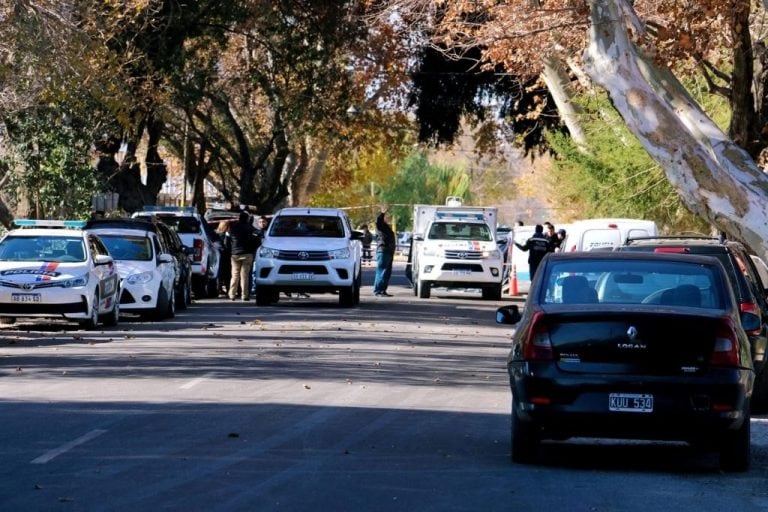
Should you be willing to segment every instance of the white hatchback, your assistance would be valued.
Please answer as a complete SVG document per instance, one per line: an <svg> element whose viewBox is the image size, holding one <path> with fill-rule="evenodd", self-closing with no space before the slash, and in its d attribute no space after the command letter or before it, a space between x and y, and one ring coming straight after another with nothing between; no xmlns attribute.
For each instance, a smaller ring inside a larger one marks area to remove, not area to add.
<svg viewBox="0 0 768 512"><path fill-rule="evenodd" d="M258 251L255 263L256 305L268 305L278 301L280 292L317 293L338 293L340 306L350 307L358 304L360 299L362 248L362 232L352 230L348 217L343 210L331 208L285 208L275 214Z"/></svg>
<svg viewBox="0 0 768 512"><path fill-rule="evenodd" d="M129 221L112 227L93 228L89 230L98 235L118 265L122 290L120 305L122 311L139 314L150 319L158 320L175 317L175 270L173 256L164 251L152 224L139 221Z"/></svg>
<svg viewBox="0 0 768 512"><path fill-rule="evenodd" d="M119 317L119 277L117 266L104 245L96 235L82 229L85 223L77 221L58 221L16 220L16 224L20 228L9 231L0 241L0 318L3 323L12 323L17 317L58 318L78 322L87 329L94 329L100 322L108 326L117 325Z"/></svg>

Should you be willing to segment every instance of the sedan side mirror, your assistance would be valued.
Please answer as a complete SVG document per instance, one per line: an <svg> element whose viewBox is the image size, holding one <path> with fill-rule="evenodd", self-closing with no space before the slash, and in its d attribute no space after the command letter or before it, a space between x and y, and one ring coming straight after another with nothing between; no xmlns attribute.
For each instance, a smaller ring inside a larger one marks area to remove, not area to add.
<svg viewBox="0 0 768 512"><path fill-rule="evenodd" d="M516 305L510 305L508 306L503 306L497 309L496 314L496 323L503 324L514 324L520 321L521 317L518 306Z"/></svg>
<svg viewBox="0 0 768 512"><path fill-rule="evenodd" d="M761 324L760 317L753 313L747 312L742 312L740 316L741 320L742 328L747 332L751 331L755 331L761 328Z"/></svg>

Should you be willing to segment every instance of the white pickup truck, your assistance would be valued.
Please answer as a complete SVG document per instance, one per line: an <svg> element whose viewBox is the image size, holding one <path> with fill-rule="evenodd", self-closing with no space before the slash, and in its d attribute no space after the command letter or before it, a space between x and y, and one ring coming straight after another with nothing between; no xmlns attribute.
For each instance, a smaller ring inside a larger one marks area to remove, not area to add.
<svg viewBox="0 0 768 512"><path fill-rule="evenodd" d="M433 287L481 289L483 298L497 300L501 298L503 266L503 257L496 244L497 208L441 205L414 205L413 218L413 245L409 255L409 264L406 273L412 282L415 295L421 298L429 298Z"/></svg>

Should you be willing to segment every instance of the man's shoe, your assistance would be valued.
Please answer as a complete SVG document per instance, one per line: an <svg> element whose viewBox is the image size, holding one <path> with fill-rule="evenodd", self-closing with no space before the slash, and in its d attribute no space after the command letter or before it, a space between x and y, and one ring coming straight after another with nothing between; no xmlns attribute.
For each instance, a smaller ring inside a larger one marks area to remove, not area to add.
<svg viewBox="0 0 768 512"><path fill-rule="evenodd" d="M393 295L386 292L380 292L379 296L390 297L394 296Z"/></svg>

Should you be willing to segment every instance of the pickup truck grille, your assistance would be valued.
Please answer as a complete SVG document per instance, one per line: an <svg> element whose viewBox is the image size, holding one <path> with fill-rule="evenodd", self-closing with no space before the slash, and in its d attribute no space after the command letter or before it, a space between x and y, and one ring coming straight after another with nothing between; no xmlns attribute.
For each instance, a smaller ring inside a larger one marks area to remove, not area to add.
<svg viewBox="0 0 768 512"><path fill-rule="evenodd" d="M288 251L280 250L277 259L291 261L325 261L330 259L327 251Z"/></svg>
<svg viewBox="0 0 768 512"><path fill-rule="evenodd" d="M474 260L482 259L482 252L478 251L463 251L445 250L445 257L448 259Z"/></svg>

